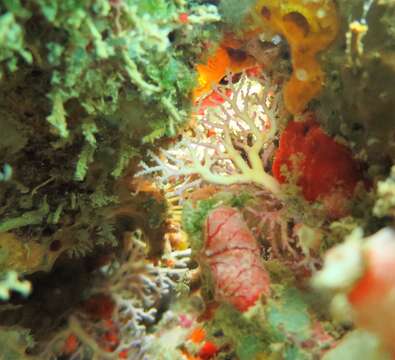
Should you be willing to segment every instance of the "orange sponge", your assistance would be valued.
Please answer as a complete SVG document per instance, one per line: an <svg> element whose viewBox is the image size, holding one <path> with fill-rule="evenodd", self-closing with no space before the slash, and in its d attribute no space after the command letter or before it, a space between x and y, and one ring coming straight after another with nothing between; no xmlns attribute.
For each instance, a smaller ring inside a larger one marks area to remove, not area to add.
<svg viewBox="0 0 395 360"><path fill-rule="evenodd" d="M285 37L289 44L291 51L293 72L284 90L284 98L287 109L293 114L302 113L311 99L318 95L324 81L324 74L317 59L317 54L327 48L337 35L339 23L336 7L333 0L320 0L316 1L308 0L258 0L251 16L258 27L265 27Z"/></svg>

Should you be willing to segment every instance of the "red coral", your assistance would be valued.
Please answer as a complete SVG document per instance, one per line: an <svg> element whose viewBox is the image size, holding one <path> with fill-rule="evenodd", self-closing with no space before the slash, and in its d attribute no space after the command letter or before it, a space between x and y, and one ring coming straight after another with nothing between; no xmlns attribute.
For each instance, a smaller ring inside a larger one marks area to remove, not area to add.
<svg viewBox="0 0 395 360"><path fill-rule="evenodd" d="M228 207L221 207L214 210L208 215L205 226L205 243L203 253L203 259L209 265L214 282L216 299L228 302L236 307L239 311L245 311L250 307L255 304L262 294L268 297L270 290L270 280L261 260L259 247L256 240L253 236L246 224L241 214L235 209Z"/></svg>
<svg viewBox="0 0 395 360"><path fill-rule="evenodd" d="M275 157L272 170L275 177L279 182L284 183L286 180L281 170L286 166L290 172L298 175L298 184L301 188L305 199L309 201L314 201L318 199L327 199L328 205L334 207L338 206L342 199L351 197L357 184L362 178L362 174L360 165L357 161L353 159L350 149L344 145L337 142L323 131L312 116L304 122L299 122L291 121L281 135L279 147Z"/></svg>

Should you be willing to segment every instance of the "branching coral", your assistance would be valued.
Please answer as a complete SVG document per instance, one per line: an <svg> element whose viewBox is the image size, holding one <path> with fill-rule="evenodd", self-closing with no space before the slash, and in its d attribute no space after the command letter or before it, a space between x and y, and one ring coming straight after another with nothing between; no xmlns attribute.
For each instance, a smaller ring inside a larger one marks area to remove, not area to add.
<svg viewBox="0 0 395 360"><path fill-rule="evenodd" d="M185 135L182 140L169 150L163 150L160 156L151 153L156 165L151 167L142 162L143 170L136 174L139 176L154 173L160 173L160 181L164 182L168 179L198 175L205 181L217 184L225 185L245 183L254 183L264 188L271 193L278 195L280 190L278 182L265 170L261 156L265 149L269 147L275 136L280 122L283 118L284 111L278 86L269 77L265 77L264 82L249 79L244 74L236 84L232 83L231 75L228 75L228 85L220 86L216 90L225 101L216 108L208 108L193 131L192 137ZM230 95L226 94L228 89L232 90Z"/></svg>
<svg viewBox="0 0 395 360"><path fill-rule="evenodd" d="M260 203L254 204L256 206L250 206L245 210L250 213L252 218L254 218L256 225L251 229L256 237L263 237L269 241L271 246L271 251L273 256L278 256L283 252L287 252L293 255L296 255L295 251L290 244L289 225L289 218L281 203L275 202L269 199ZM278 207L273 208L273 202Z"/></svg>
<svg viewBox="0 0 395 360"><path fill-rule="evenodd" d="M179 280L188 270L187 264L189 257L190 251L168 254L173 262L173 267L154 266L146 260L146 246L143 240L141 231L125 234L123 256L117 261L106 267L102 268L104 278L100 284L91 290L92 294L82 305L80 309L69 317L68 327L53 338L41 354L40 359L49 359L55 353L59 354L67 352L64 344L71 335L75 337L75 346L71 351L74 358L88 356L92 359L145 359L144 354L150 340L145 329L157 321L158 309L165 300L175 288L176 284L175 280Z"/></svg>
<svg viewBox="0 0 395 360"><path fill-rule="evenodd" d="M183 357L256 359L261 358L321 358L324 350L336 344L337 335L327 333L325 314L306 292L306 279L321 266L322 252L357 224L369 232L394 221L394 179L373 178L390 168L391 155L379 164L366 163L374 185L378 184L375 209L359 209L369 202L353 196L362 175L351 153L358 144L360 159L379 146L369 126L354 133L367 134L365 148L346 135L339 144L338 137L347 133L323 124L338 116L345 129L359 125L372 114L358 96L350 104L353 113L320 113L325 103L316 97L326 81L337 103L344 103L348 73L363 81L362 92L379 95L367 104L388 102L388 88L368 90L372 77L364 59L366 55L391 69L392 41L386 52L367 53L383 31L370 22L390 1L366 1L362 20L369 22L369 32L351 22L351 36L342 41L350 51L333 62L318 57L336 37L340 11L343 31L354 15L340 9L359 7L329 0L30 0L0 1L0 125L3 135L0 142L0 272L0 300L7 301L1 305L0 346L3 358L34 360L177 359ZM334 260L334 269L314 277L323 288L333 287L349 301L358 325L377 332L394 353L394 233L387 228L387 241L361 240L351 246L348 241L327 255ZM201 344L190 344L189 333L200 319L212 347L202 352ZM142 157L146 161L138 175L157 174L158 187L139 177L136 189L126 184L133 178ZM309 104L320 116L316 122L302 122ZM252 11L258 30L241 28ZM352 69L346 69L350 55L355 55ZM350 217L334 223L330 220L346 214ZM156 151L156 140L167 135L159 144L164 149ZM299 115L285 126L289 113ZM222 20L216 9L227 8ZM200 100L191 116L192 101ZM190 119L190 126L176 133ZM17 274L26 277L28 282L18 280ZM245 70L256 61L260 66ZM383 22L394 18L385 14ZM204 100L199 98L214 88Z"/></svg>

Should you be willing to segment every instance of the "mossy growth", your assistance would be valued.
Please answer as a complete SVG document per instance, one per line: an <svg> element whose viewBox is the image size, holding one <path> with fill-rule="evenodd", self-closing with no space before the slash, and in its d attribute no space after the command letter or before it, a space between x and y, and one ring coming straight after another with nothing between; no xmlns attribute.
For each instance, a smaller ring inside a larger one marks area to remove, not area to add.
<svg viewBox="0 0 395 360"><path fill-rule="evenodd" d="M235 350L238 359L244 360L257 359L312 359L319 355L322 349L319 339L309 344L307 343L313 338L316 331L314 318L310 315L310 307L307 300L297 288L283 284L272 286L272 294L266 302L260 302L251 309L244 313L238 311L230 305L222 304L217 310L213 319L208 326L210 334L223 333L222 343L231 344L231 348ZM325 334L325 330L321 329L322 333Z"/></svg>
<svg viewBox="0 0 395 360"><path fill-rule="evenodd" d="M241 360L246 360L253 359L259 354L268 351L270 343L275 339L274 334L265 330L262 325L263 319L256 318L252 319L248 319L241 313L230 305L224 304L216 311L214 319L211 322L209 328L209 332L213 334L220 332L224 334L225 340L230 342L235 350L238 358Z"/></svg>
<svg viewBox="0 0 395 360"><path fill-rule="evenodd" d="M116 225L106 217L106 210L123 202L116 194L117 181L158 139L175 135L188 119L191 106L191 92L195 82L194 63L198 61L204 42L217 36L216 24L220 18L215 6L174 1L155 1L147 0L114 2L101 0L67 1L34 0L30 2L6 1L0 4L0 121L2 131L0 143L0 167L7 166L9 176L0 175L0 231L13 231L25 241L32 241L47 245L56 237L71 254L83 255L94 250L96 246L116 246ZM183 13L194 13L194 22L189 24L182 23L177 16ZM188 40L180 40L186 33Z"/></svg>

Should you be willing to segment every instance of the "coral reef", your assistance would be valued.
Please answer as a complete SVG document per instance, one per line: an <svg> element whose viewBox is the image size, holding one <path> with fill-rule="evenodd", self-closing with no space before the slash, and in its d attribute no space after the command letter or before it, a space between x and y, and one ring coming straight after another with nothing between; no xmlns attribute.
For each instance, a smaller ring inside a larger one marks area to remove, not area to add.
<svg viewBox="0 0 395 360"><path fill-rule="evenodd" d="M7 360L260 360L264 359L385 360L395 357L394 339L395 193L394 131L392 94L394 89L395 6L392 0L66 0L0 0L0 259L0 358Z"/></svg>
<svg viewBox="0 0 395 360"><path fill-rule="evenodd" d="M182 2L161 2L154 8L150 1L126 2L90 1L65 3L40 1L23 4L18 2L14 7L9 1L1 5L4 40L2 44L2 80L0 111L4 135L0 145L1 161L4 166L2 171L0 232L13 231L33 244L43 244L46 249L50 242L57 241L62 251L77 255L84 255L101 245L116 246L115 232L117 225L106 217L107 208L121 203L117 193L117 180L125 172L131 159L141 156L141 149L163 135L174 135L187 119L190 108L190 97L195 80L193 66L188 63L198 56L201 50L199 46L215 29L214 23L219 20L215 7L210 5L190 6ZM179 14L190 13L188 23L179 20ZM183 32L188 32L188 40L182 40Z"/></svg>
<svg viewBox="0 0 395 360"><path fill-rule="evenodd" d="M83 302L91 291L90 287L103 280L94 269L114 260L122 246L123 233L141 228L148 236L150 256L159 257L164 251L160 246L166 208L165 201L154 201L150 195L133 196L127 179L134 171L135 162L159 139L175 135L188 121L191 108L191 98L196 79L195 64L200 58L206 41L216 38L219 17L216 6L180 1L67 1L4 1L0 2L0 120L2 132L0 143L0 270L4 279L4 301L2 325L28 327L37 343L32 352L32 356L59 334L63 334L71 312ZM32 295L25 299L17 293L28 294L27 282L17 282L16 272L32 284ZM141 207L151 214L149 221L142 223ZM101 333L102 322L93 326ZM162 228L155 239L150 236ZM75 273L75 278L71 280L67 273ZM26 348L19 352L23 358ZM56 340L56 346L63 346Z"/></svg>

